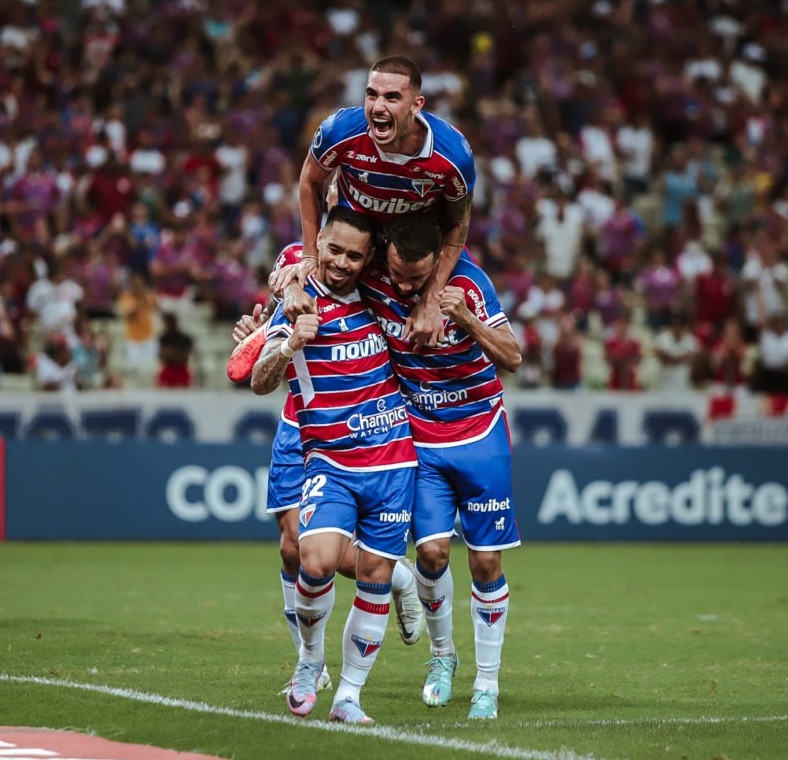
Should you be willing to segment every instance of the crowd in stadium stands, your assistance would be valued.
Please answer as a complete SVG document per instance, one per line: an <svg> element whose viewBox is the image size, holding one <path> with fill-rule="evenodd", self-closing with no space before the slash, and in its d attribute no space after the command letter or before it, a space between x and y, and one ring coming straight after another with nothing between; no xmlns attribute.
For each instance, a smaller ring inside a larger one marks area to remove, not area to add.
<svg viewBox="0 0 788 760"><path fill-rule="evenodd" d="M598 342L611 389L635 390L644 386L639 369L647 348L659 363L652 387L668 390L720 386L788 393L788 19L782 0L530 0L490 1L281 0L4 0L0 8L0 345L3 373L32 373L41 388L117 386L125 380L107 369L102 319L122 322L126 365L159 360L160 314L173 314L187 334L192 304L208 305L215 321L228 323L267 295L267 274L278 249L300 237L296 179L315 126L337 107L361 104L369 63L388 53L406 54L422 67L426 108L458 126L474 149L478 174L468 246L493 280L519 336L525 361L515 382L524 387L580 388L587 385L583 365L587 341ZM192 373L162 369L160 383L194 384Z"/></svg>

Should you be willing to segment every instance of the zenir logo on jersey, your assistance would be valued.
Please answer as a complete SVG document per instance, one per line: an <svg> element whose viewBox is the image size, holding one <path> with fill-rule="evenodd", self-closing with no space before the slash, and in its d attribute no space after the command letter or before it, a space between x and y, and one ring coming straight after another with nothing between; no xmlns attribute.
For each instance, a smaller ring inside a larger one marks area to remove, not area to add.
<svg viewBox="0 0 788 760"><path fill-rule="evenodd" d="M414 179L410 182L420 197L424 197L427 192L433 187L435 183L430 179Z"/></svg>

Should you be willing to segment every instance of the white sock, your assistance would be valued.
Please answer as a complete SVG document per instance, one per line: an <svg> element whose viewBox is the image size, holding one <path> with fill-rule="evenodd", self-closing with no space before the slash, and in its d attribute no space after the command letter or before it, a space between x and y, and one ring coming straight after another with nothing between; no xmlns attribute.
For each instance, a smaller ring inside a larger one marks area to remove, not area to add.
<svg viewBox="0 0 788 760"><path fill-rule="evenodd" d="M325 628L334 605L335 595L334 574L324 578L315 578L308 575L301 569L296 583L295 596L295 604L301 641L299 656L300 660L316 663L324 663Z"/></svg>
<svg viewBox="0 0 788 760"><path fill-rule="evenodd" d="M453 578L449 565L437 573L431 573L427 571L417 562L415 572L419 597L424 608L426 624L430 638L430 651L433 656L443 656L455 654L455 649L452 638Z"/></svg>
<svg viewBox="0 0 788 760"><path fill-rule="evenodd" d="M361 688L365 683L375 661L383 641L389 614L391 593L391 584L376 584L357 581L356 596L346 622L343 637L343 664L340 682L334 699L337 703L349 697L359 703Z"/></svg>
<svg viewBox="0 0 788 760"><path fill-rule="evenodd" d="M295 589L297 577L289 574L283 569L280 570L280 578L284 602L284 615L288 624L288 630L290 632L297 654L300 648L301 641L295 608Z"/></svg>
<svg viewBox="0 0 788 760"><path fill-rule="evenodd" d="M473 690L486 690L498 694L498 676L501 660L501 655L509 606L509 588L503 573L497 580L482 585L473 580L471 591L471 618L474 631L477 674L473 686Z"/></svg>
<svg viewBox="0 0 788 760"><path fill-rule="evenodd" d="M413 574L412 570L401 560L398 560L394 566L391 584L392 588L392 592L398 593L404 591L410 584Z"/></svg>

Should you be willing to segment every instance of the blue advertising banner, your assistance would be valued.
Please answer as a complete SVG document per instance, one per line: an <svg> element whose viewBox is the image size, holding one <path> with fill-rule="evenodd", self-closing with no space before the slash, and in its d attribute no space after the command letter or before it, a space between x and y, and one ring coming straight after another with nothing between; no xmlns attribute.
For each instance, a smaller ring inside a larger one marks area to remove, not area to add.
<svg viewBox="0 0 788 760"><path fill-rule="evenodd" d="M524 541L664 541L788 541L788 457L784 448L660 447L536 447L519 444L514 451L514 504L504 501L473 502L470 508L504 514L514 510ZM54 442L7 441L5 531L7 540L265 540L279 537L274 519L265 513L270 444L229 444L130 442L105 443L86 441Z"/></svg>
<svg viewBox="0 0 788 760"><path fill-rule="evenodd" d="M274 518L265 513L270 445L174 444L135 442L113 443L83 442L57 443L6 442L6 539L136 540L141 539L171 540L278 539L278 530Z"/></svg>
<svg viewBox="0 0 788 760"><path fill-rule="evenodd" d="M516 450L514 480L518 520L524 540L593 540L782 541L788 540L788 457L784 448L757 449L690 446L670 448L660 447L613 448L598 447Z"/></svg>

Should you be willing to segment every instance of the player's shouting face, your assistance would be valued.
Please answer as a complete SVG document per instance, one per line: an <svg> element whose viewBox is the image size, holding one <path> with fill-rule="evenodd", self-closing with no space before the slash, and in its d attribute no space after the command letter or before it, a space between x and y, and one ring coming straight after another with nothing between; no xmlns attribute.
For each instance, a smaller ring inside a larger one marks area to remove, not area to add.
<svg viewBox="0 0 788 760"><path fill-rule="evenodd" d="M415 117L424 104L424 97L413 86L407 75L374 71L370 73L366 88L365 105L365 112L371 136L381 149L389 153L413 154L422 145L422 138L415 126Z"/></svg>

